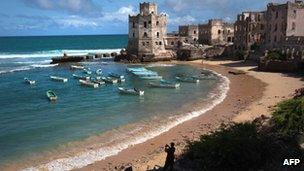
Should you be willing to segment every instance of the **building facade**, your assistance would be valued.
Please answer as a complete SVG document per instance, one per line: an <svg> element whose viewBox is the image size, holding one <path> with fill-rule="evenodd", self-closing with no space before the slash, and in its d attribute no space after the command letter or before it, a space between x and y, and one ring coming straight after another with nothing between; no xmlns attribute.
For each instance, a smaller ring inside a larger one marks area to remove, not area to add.
<svg viewBox="0 0 304 171"><path fill-rule="evenodd" d="M185 39L185 43L196 43L198 40L199 31L198 29L198 25L186 25L182 26L179 26L179 35L180 37L184 37Z"/></svg>
<svg viewBox="0 0 304 171"><path fill-rule="evenodd" d="M266 36L266 44L265 44L268 49L279 48L281 43L287 38L285 37L294 36L304 36L304 3L301 1L297 0L293 2L288 2L284 4L278 4L272 3L268 4L266 14L267 25Z"/></svg>
<svg viewBox="0 0 304 171"><path fill-rule="evenodd" d="M238 15L234 27L234 48L237 50L249 50L254 49L253 45L255 45L259 47L263 45L266 35L266 19L265 12L242 12L244 13Z"/></svg>
<svg viewBox="0 0 304 171"><path fill-rule="evenodd" d="M199 36L198 40L200 44L204 44L213 45L223 44L232 43L234 40L234 25L230 23L227 23L220 19L211 19L205 24L200 24L198 27L199 32Z"/></svg>
<svg viewBox="0 0 304 171"><path fill-rule="evenodd" d="M165 47L164 41L167 33L167 16L164 14L158 14L157 7L156 3L140 3L140 13L135 16L129 16L129 33L127 50L129 55L134 55L142 61L150 61L156 58L164 58L168 57Z"/></svg>

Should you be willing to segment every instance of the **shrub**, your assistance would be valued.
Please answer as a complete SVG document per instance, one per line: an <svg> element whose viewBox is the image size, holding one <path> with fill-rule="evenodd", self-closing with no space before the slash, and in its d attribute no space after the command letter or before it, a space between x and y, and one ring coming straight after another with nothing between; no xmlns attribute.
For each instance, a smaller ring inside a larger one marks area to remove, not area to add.
<svg viewBox="0 0 304 171"><path fill-rule="evenodd" d="M296 141L288 136L282 136L279 134L267 133L259 130L257 125L254 123L243 123L241 124L235 124L227 127L223 127L219 130L208 135L202 135L198 141L188 142L186 150L179 163L189 170L261 170L272 170L281 169L284 159L294 156L298 157L302 157L303 152L300 149Z"/></svg>
<svg viewBox="0 0 304 171"><path fill-rule="evenodd" d="M285 134L292 135L298 135L303 133L304 127L304 96L300 98L292 99L284 101L278 104L276 110L272 113L274 122L279 131Z"/></svg>
<svg viewBox="0 0 304 171"><path fill-rule="evenodd" d="M281 53L276 51L271 51L273 52L269 52L267 56L264 58L267 60L287 60L287 59L286 55L285 55Z"/></svg>

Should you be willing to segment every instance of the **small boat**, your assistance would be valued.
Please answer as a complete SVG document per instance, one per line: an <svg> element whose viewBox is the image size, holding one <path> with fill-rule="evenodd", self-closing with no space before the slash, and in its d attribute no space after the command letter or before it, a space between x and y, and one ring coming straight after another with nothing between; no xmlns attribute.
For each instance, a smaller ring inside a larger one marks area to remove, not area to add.
<svg viewBox="0 0 304 171"><path fill-rule="evenodd" d="M24 80L25 82L31 85L33 85L37 82L35 80L31 80L25 77Z"/></svg>
<svg viewBox="0 0 304 171"><path fill-rule="evenodd" d="M127 68L126 70L129 72L139 72L148 71L146 68L142 67L139 67L135 68Z"/></svg>
<svg viewBox="0 0 304 171"><path fill-rule="evenodd" d="M91 73L93 72L88 69L84 69L83 71L85 71L83 72L89 75L93 74Z"/></svg>
<svg viewBox="0 0 304 171"><path fill-rule="evenodd" d="M96 74L98 75L102 75L103 73L101 69L97 69L99 70L96 70Z"/></svg>
<svg viewBox="0 0 304 171"><path fill-rule="evenodd" d="M190 77L176 77L177 80L182 82L195 83L199 83L199 79L197 79Z"/></svg>
<svg viewBox="0 0 304 171"><path fill-rule="evenodd" d="M85 86L96 88L100 87L99 86L99 85L100 84L89 81L83 80L79 80L80 84L84 85Z"/></svg>
<svg viewBox="0 0 304 171"><path fill-rule="evenodd" d="M124 77L125 76L114 73L110 72L112 73L109 73L109 76L120 79L124 79Z"/></svg>
<svg viewBox="0 0 304 171"><path fill-rule="evenodd" d="M71 65L70 68L73 69L77 69L81 70L85 69L84 66Z"/></svg>
<svg viewBox="0 0 304 171"><path fill-rule="evenodd" d="M105 80L104 82L100 77L95 77L97 78L91 78L91 80L90 81L97 84L101 85L105 84Z"/></svg>
<svg viewBox="0 0 304 171"><path fill-rule="evenodd" d="M118 83L118 79L110 77L102 77L101 79L107 83L116 84Z"/></svg>
<svg viewBox="0 0 304 171"><path fill-rule="evenodd" d="M77 79L86 80L90 80L90 77L88 76L84 76L73 74L73 77Z"/></svg>
<svg viewBox="0 0 304 171"><path fill-rule="evenodd" d="M158 80L162 79L162 76L155 75L152 75L148 76L140 76L141 79L154 80Z"/></svg>
<svg viewBox="0 0 304 171"><path fill-rule="evenodd" d="M141 96L144 95L144 91L136 89L137 88L129 89L121 87L118 87L119 92L123 94L137 95Z"/></svg>
<svg viewBox="0 0 304 171"><path fill-rule="evenodd" d="M46 93L46 94L50 101L56 101L57 100L57 96L52 90L48 90Z"/></svg>
<svg viewBox="0 0 304 171"><path fill-rule="evenodd" d="M63 77L54 76L50 76L51 79L55 81L57 81L64 82L64 83L68 81L68 79Z"/></svg>
<svg viewBox="0 0 304 171"><path fill-rule="evenodd" d="M158 83L151 82L148 84L152 87L159 88L175 88L175 89L180 87L180 83L166 84L168 83L160 83L162 82Z"/></svg>

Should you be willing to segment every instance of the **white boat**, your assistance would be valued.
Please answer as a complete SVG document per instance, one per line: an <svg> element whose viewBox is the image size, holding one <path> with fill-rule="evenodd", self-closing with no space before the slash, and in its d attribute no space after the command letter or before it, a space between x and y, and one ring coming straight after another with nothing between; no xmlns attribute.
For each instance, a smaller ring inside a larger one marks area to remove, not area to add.
<svg viewBox="0 0 304 171"><path fill-rule="evenodd" d="M105 81L96 79L92 79L94 80L91 80L91 82L101 85L105 84Z"/></svg>
<svg viewBox="0 0 304 171"><path fill-rule="evenodd" d="M102 77L101 79L107 83L116 84L118 83L118 79L109 77Z"/></svg>
<svg viewBox="0 0 304 171"><path fill-rule="evenodd" d="M51 79L55 81L57 81L64 82L64 83L68 81L68 79L63 77L54 76L50 76Z"/></svg>
<svg viewBox="0 0 304 171"><path fill-rule="evenodd" d="M85 71L83 72L89 75L93 74L91 73L93 72L88 69L84 69L83 71Z"/></svg>
<svg viewBox="0 0 304 171"><path fill-rule="evenodd" d="M100 84L89 81L83 80L79 80L80 84L82 84L82 85L94 88L98 88L100 86L98 85Z"/></svg>
<svg viewBox="0 0 304 171"><path fill-rule="evenodd" d="M72 69L76 69L83 70L84 68L84 66L71 65L70 68Z"/></svg>
<svg viewBox="0 0 304 171"><path fill-rule="evenodd" d="M162 79L162 76L154 75L150 75L152 76L140 76L141 79L154 80L158 80Z"/></svg>
<svg viewBox="0 0 304 171"><path fill-rule="evenodd" d="M96 70L96 74L98 75L102 75L103 73L101 69L97 69L99 70Z"/></svg>
<svg viewBox="0 0 304 171"><path fill-rule="evenodd" d="M158 83L154 82L150 82L149 84L151 87L162 88L178 88L180 87L180 83L175 83L164 80L162 80Z"/></svg>
<svg viewBox="0 0 304 171"><path fill-rule="evenodd" d="M31 85L37 84L36 83L36 81L35 80L31 80L25 77L24 80L25 82Z"/></svg>
<svg viewBox="0 0 304 171"><path fill-rule="evenodd" d="M124 79L124 77L125 76L114 73L110 72L112 73L109 73L109 76L120 79Z"/></svg>
<svg viewBox="0 0 304 171"><path fill-rule="evenodd" d="M127 68L126 70L129 72L137 72L148 71L146 68L142 67L139 67L135 68Z"/></svg>
<svg viewBox="0 0 304 171"><path fill-rule="evenodd" d="M176 77L177 80L182 82L193 83L199 83L199 79L197 79L190 77Z"/></svg>
<svg viewBox="0 0 304 171"><path fill-rule="evenodd" d="M77 79L86 80L90 80L90 77L88 76L82 76L74 74L73 73L73 77Z"/></svg>
<svg viewBox="0 0 304 171"><path fill-rule="evenodd" d="M142 96L144 95L144 91L136 89L137 88L129 89L121 87L118 87L119 92L123 94L137 95Z"/></svg>

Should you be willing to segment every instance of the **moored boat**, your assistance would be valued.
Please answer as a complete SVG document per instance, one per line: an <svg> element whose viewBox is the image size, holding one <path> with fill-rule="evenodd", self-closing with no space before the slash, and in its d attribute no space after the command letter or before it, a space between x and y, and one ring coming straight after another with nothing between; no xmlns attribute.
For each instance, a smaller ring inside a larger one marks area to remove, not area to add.
<svg viewBox="0 0 304 171"><path fill-rule="evenodd" d="M102 75L103 73L101 69L97 69L99 70L96 70L96 74L98 75Z"/></svg>
<svg viewBox="0 0 304 171"><path fill-rule="evenodd" d="M86 80L90 80L90 77L88 76L84 76L73 74L73 77L77 79Z"/></svg>
<svg viewBox="0 0 304 171"><path fill-rule="evenodd" d="M97 84L101 85L105 84L105 81L102 80L97 78L93 78L95 79L91 79L90 81Z"/></svg>
<svg viewBox="0 0 304 171"><path fill-rule="evenodd" d="M84 66L72 65L69 67L72 69L76 69L83 70L84 68Z"/></svg>
<svg viewBox="0 0 304 171"><path fill-rule="evenodd" d="M83 72L89 75L93 74L91 73L93 72L88 69L84 69L83 71L85 71Z"/></svg>
<svg viewBox="0 0 304 171"><path fill-rule="evenodd" d="M55 81L57 81L64 82L64 83L68 81L68 79L63 77L54 76L50 76L51 79Z"/></svg>
<svg viewBox="0 0 304 171"><path fill-rule="evenodd" d="M109 73L109 76L120 79L124 79L124 77L125 76L114 73L110 72L112 73Z"/></svg>
<svg viewBox="0 0 304 171"><path fill-rule="evenodd" d="M197 79L190 77L176 77L177 80L182 82L195 83L199 83L199 79Z"/></svg>
<svg viewBox="0 0 304 171"><path fill-rule="evenodd" d="M36 81L35 80L31 80L25 77L24 80L25 82L31 85L37 84L36 83Z"/></svg>
<svg viewBox="0 0 304 171"><path fill-rule="evenodd" d="M101 79L107 83L116 84L118 83L118 79L110 77L102 77Z"/></svg>
<svg viewBox="0 0 304 171"><path fill-rule="evenodd" d="M131 68L132 67L125 69L129 72L139 72L148 71L146 68L142 67L137 67Z"/></svg>
<svg viewBox="0 0 304 171"><path fill-rule="evenodd" d="M162 76L156 75L152 75L148 76L140 76L141 79L154 80L158 80L162 79Z"/></svg>
<svg viewBox="0 0 304 171"><path fill-rule="evenodd" d="M142 96L144 95L144 91L142 90L137 89L135 88L131 89L120 87L118 87L119 92L123 94L137 95Z"/></svg>
<svg viewBox="0 0 304 171"><path fill-rule="evenodd" d="M50 101L56 101L57 100L57 96L54 91L50 90L49 89L46 93L47 96Z"/></svg>
<svg viewBox="0 0 304 171"><path fill-rule="evenodd" d="M100 84L89 81L83 80L79 80L80 84L84 85L85 86L96 88L100 87L99 86L99 85Z"/></svg>
<svg viewBox="0 0 304 171"><path fill-rule="evenodd" d="M180 87L180 84L179 83L175 83L169 84L163 83L159 82L161 83L150 82L149 84L151 87L160 88L175 88L175 89Z"/></svg>

